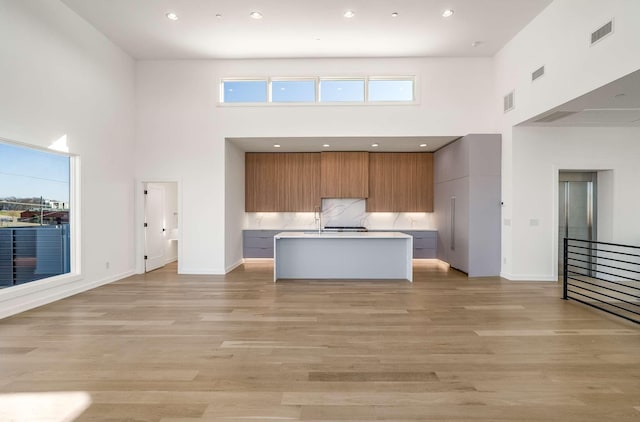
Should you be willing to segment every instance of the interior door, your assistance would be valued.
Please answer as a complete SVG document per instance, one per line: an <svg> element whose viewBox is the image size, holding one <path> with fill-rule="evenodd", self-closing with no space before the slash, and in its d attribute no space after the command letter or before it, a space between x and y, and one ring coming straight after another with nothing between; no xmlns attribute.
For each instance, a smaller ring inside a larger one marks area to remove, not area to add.
<svg viewBox="0 0 640 422"><path fill-rule="evenodd" d="M145 272L152 271L165 265L164 251L165 243L164 212L165 193L164 188L160 185L146 182L145 187Z"/></svg>

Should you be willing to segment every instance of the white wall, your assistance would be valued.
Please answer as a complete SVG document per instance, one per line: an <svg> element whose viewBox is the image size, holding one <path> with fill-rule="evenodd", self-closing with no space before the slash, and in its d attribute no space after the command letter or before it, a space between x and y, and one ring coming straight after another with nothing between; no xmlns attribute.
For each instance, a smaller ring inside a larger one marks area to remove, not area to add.
<svg viewBox="0 0 640 422"><path fill-rule="evenodd" d="M182 242L181 271L185 273L223 273L236 256L225 245L242 236L235 223L229 222L229 234L225 229L225 221L233 210L225 208L225 137L374 136L463 135L470 133L496 133L495 114L491 107L494 94L492 59L358 59L195 61L143 61L137 63L137 148L138 178L142 180L153 174L161 180L183 180ZM419 87L419 104L397 106L218 106L218 85L220 78L250 76L365 75L417 75Z"/></svg>
<svg viewBox="0 0 640 422"><path fill-rule="evenodd" d="M640 245L640 231L638 183L640 179L640 142L640 128L544 128L516 127L514 131L514 143L513 166L519 170L513 174L513 190L511 226L514 247L511 252L512 272L503 275L512 279L555 280L557 276L558 170L595 170L600 172L598 203L598 214L602 224L598 232L599 240L627 244ZM531 220L537 220L538 224L531 225Z"/></svg>
<svg viewBox="0 0 640 422"><path fill-rule="evenodd" d="M499 124L502 135L502 185L503 211L502 242L503 259L502 272L505 277L521 279L532 277L543 279L553 278L548 250L543 259L535 253L531 261L521 256L523 245L550 248L551 228L548 224L529 229L516 226L523 218L519 211L531 214L529 210L516 207L522 194L537 175L528 173L527 166L521 167L515 159L532 146L518 138L524 133L513 127L519 123L640 69L640 27L637 23L640 15L640 2L636 0L587 1L579 0L556 0L510 41L495 57L495 87L493 110L500 116ZM614 33L590 47L590 34L612 18L614 19ZM502 114L502 96L515 89L515 110ZM560 146L556 153L567 153L566 157L556 156L554 160L565 160L569 166L576 159L575 151L565 150ZM545 76L532 83L531 72L545 65ZM607 156L626 153L607 150ZM594 148L603 149L594 142ZM618 224L627 224L625 219Z"/></svg>
<svg viewBox="0 0 640 422"><path fill-rule="evenodd" d="M244 227L245 213L244 214L245 196L245 159L244 152L235 145L230 142L225 142L225 219L226 223L225 228L225 271L228 272L243 262L242 237L238 235Z"/></svg>
<svg viewBox="0 0 640 422"><path fill-rule="evenodd" d="M71 153L79 156L81 163L81 184L82 275L70 283L68 277L54 282L44 280L4 290L0 294L0 316L9 315L131 274L133 269L133 184L134 88L135 73L133 60L82 19L57 0L0 0L0 137L45 148L66 133Z"/></svg>

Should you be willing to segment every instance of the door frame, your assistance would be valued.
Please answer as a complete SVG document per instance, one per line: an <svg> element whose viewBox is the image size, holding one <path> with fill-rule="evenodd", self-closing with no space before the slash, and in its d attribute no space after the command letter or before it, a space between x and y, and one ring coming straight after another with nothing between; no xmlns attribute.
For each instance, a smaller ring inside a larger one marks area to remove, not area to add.
<svg viewBox="0 0 640 422"><path fill-rule="evenodd" d="M558 234L560 218L559 211L559 192L560 172L575 172L596 173L596 177L599 179L601 172L613 171L611 168L576 168L569 165L560 166L558 165L552 165L552 204L553 208L552 213L552 229L550 235L550 243L552 251L551 259L552 279L558 282L562 281L557 279L559 276L558 271L559 261L558 263L559 249L564 246L559 244ZM604 187L599 183L594 184L594 195L596 199L594 206L596 215L599 215L603 205L600 202L600 190ZM598 224L596 223L595 233L596 239L600 239L602 232Z"/></svg>
<svg viewBox="0 0 640 422"><path fill-rule="evenodd" d="M177 188L178 230L178 246L177 250L178 256L178 274L182 273L182 257L183 253L182 234L183 221L182 218L182 180L176 179L157 177L142 177L135 180L135 203L134 222L135 252L134 260L136 269L135 270L136 274L145 274L144 254L145 250L145 235L144 226L145 214L144 189L145 183L175 183Z"/></svg>

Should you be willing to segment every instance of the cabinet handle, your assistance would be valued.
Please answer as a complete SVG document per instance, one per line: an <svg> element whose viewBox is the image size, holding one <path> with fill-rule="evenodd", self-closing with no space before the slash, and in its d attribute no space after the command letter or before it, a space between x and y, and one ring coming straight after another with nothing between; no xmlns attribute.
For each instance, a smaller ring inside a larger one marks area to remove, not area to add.
<svg viewBox="0 0 640 422"><path fill-rule="evenodd" d="M455 209L456 197L452 196L450 199L450 237L451 235L450 242L450 248L451 250L455 250Z"/></svg>

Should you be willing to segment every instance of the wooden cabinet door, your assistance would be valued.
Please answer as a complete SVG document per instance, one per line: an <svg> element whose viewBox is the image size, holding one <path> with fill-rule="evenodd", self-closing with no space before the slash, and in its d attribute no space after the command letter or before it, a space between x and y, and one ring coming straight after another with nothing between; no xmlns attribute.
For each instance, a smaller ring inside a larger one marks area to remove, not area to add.
<svg viewBox="0 0 640 422"><path fill-rule="evenodd" d="M372 212L433 212L433 153L369 153L369 196L367 202L367 211Z"/></svg>
<svg viewBox="0 0 640 422"><path fill-rule="evenodd" d="M326 198L367 198L369 195L369 184L368 180L369 172L369 163L368 152L321 152L321 197Z"/></svg>
<svg viewBox="0 0 640 422"><path fill-rule="evenodd" d="M320 153L245 153L245 211L250 212L314 212L314 207L320 205Z"/></svg>

